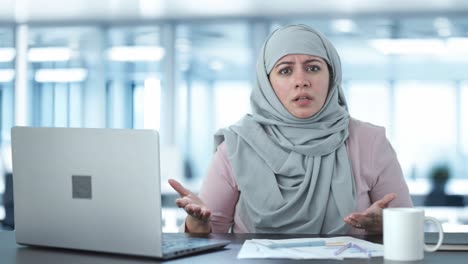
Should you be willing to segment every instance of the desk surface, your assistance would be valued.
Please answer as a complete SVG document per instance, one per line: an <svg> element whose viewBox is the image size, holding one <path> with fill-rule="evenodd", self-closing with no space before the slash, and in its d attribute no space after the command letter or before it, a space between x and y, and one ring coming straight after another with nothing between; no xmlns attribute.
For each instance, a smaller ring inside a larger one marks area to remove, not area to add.
<svg viewBox="0 0 468 264"><path fill-rule="evenodd" d="M2 264L36 264L55 263L72 264L76 263L83 264L91 263L96 264L129 264L152 263L159 263L157 259L133 257L127 256L108 254L104 254L80 251L52 249L32 247L24 247L16 244L15 239L14 232L8 231L0 232L0 259ZM347 259L343 261L331 260L290 260L280 259L274 260L264 259L260 260L248 259L237 260L237 254L246 239L259 238L283 238L302 237L297 235L270 235L248 234L214 234L209 237L231 240L231 244L224 249L166 261L163 263L203 263L205 264L214 263L289 263L376 263L395 264L395 262L385 260L381 257L375 257L371 259ZM456 252L441 251L433 253L426 253L425 258L423 263L442 263L446 264L455 263L467 263L468 255L468 251L462 252ZM368 236L366 237L359 237L375 242L381 242L381 236Z"/></svg>

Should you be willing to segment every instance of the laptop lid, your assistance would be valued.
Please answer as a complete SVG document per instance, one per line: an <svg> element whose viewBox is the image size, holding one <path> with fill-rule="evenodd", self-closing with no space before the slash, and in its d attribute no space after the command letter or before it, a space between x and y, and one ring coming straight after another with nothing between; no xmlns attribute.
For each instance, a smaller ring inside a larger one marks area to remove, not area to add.
<svg viewBox="0 0 468 264"><path fill-rule="evenodd" d="M159 155L159 141L157 132L150 130L103 129L83 128L49 128L13 127L12 134L13 180L16 239L18 243L22 244L118 253L145 256L162 257L161 205Z"/></svg>

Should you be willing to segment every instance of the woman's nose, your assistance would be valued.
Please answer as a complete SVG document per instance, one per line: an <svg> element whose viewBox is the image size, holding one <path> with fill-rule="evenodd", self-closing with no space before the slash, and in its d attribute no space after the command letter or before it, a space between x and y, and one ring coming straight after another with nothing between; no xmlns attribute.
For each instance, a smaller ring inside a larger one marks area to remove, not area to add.
<svg viewBox="0 0 468 264"><path fill-rule="evenodd" d="M310 82L307 77L305 73L300 72L296 72L294 80L295 82L295 87L297 88L304 87L308 87L310 86Z"/></svg>

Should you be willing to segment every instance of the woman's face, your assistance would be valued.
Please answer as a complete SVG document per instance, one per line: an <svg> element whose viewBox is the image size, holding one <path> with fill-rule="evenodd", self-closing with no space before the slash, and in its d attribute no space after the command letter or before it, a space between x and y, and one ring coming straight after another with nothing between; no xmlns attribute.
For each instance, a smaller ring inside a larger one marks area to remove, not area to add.
<svg viewBox="0 0 468 264"><path fill-rule="evenodd" d="M324 104L327 97L329 84L329 71L326 63L322 58L310 55L300 54L292 54L282 57L275 65L269 75L270 82L277 96L285 108L294 116L298 118L308 118L320 111Z"/></svg>

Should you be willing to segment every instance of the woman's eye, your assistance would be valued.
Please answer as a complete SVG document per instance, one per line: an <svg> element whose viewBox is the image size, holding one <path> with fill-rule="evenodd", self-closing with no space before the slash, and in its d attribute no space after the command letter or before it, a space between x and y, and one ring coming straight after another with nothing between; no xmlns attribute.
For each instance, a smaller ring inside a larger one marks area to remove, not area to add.
<svg viewBox="0 0 468 264"><path fill-rule="evenodd" d="M319 71L320 69L320 67L315 65L311 65L307 67L307 71L314 72Z"/></svg>
<svg viewBox="0 0 468 264"><path fill-rule="evenodd" d="M281 69L279 72L279 74L283 75L287 75L287 74L291 73L291 69L287 68L283 68L285 69Z"/></svg>

